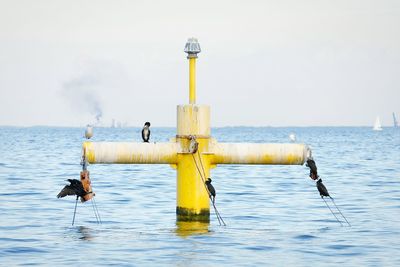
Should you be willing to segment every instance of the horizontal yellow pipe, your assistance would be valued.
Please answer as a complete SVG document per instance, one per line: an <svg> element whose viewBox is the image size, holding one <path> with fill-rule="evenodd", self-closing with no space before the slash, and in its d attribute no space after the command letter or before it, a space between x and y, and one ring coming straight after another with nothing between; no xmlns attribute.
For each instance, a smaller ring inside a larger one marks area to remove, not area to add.
<svg viewBox="0 0 400 267"><path fill-rule="evenodd" d="M301 165L305 162L310 152L309 146L302 144L275 144L247 143L222 143L212 142L206 150L201 152L209 155L211 165L222 164L250 164ZM181 144L173 142L169 143L144 143L122 142L83 142L83 152L86 158L89 163L128 164L179 164L178 153L186 152L186 149L182 149Z"/></svg>
<svg viewBox="0 0 400 267"><path fill-rule="evenodd" d="M129 164L177 164L177 143L145 143L123 142L83 142L83 152L88 162L92 164L95 163L106 163Z"/></svg>
<svg viewBox="0 0 400 267"><path fill-rule="evenodd" d="M211 158L211 164L260 164L293 165L301 165L305 162L310 151L307 145L301 144L270 144L248 143L215 143L210 147L210 151L213 155Z"/></svg>

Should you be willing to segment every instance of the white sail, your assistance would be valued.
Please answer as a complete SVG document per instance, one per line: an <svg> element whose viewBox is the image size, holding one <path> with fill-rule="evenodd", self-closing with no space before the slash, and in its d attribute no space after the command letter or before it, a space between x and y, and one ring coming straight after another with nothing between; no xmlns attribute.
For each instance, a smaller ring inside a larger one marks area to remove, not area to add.
<svg viewBox="0 0 400 267"><path fill-rule="evenodd" d="M375 123L373 129L373 130L377 131L381 131L382 129L379 116L378 116L375 121Z"/></svg>
<svg viewBox="0 0 400 267"><path fill-rule="evenodd" d="M398 123L394 112L392 113L393 119L393 123L395 128L398 127Z"/></svg>

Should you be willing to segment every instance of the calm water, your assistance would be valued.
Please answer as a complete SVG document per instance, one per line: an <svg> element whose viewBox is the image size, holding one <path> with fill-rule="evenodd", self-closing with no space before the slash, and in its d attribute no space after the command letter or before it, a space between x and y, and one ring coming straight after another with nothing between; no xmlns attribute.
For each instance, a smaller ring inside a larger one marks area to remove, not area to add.
<svg viewBox="0 0 400 267"><path fill-rule="evenodd" d="M318 195L314 182L307 177L308 169L304 166L267 166L221 165L212 171L213 183L217 190L217 206L228 226L221 227L212 212L211 224L193 223L176 223L175 210L175 171L167 165L90 165L91 177L103 225L97 225L90 202L78 205L76 225L71 227L74 198L57 199L56 195L65 184L66 178L78 178L83 129L75 128L2 128L0 134L0 265L7 266L27 264L32 265L52 265L87 264L91 266L114 265L152 266L157 265L180 266L215 266L222 265L253 266L261 265L282 266L400 266L400 129L387 128L377 133L368 128L225 128L213 129L213 135L221 142L288 142L288 133L296 133L298 141L311 144L321 177L353 227L341 227L335 220ZM135 128L119 129L95 129L94 141L139 141L141 129ZM174 128L152 128L152 141L165 142L176 133Z"/></svg>

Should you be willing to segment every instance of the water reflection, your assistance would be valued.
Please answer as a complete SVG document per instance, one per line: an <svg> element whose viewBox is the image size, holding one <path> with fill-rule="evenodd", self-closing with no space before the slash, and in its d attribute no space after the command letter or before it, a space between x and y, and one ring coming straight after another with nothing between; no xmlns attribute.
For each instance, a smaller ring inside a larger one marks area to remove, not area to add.
<svg viewBox="0 0 400 267"><path fill-rule="evenodd" d="M185 238L186 237L194 235L203 235L208 234L210 233L209 228L209 222L186 221L185 221L177 221L176 223L177 229L176 227L176 232L177 236Z"/></svg>
<svg viewBox="0 0 400 267"><path fill-rule="evenodd" d="M93 232L91 228L83 226L78 226L80 227L77 227L78 238L82 240L91 241L93 238L92 232Z"/></svg>

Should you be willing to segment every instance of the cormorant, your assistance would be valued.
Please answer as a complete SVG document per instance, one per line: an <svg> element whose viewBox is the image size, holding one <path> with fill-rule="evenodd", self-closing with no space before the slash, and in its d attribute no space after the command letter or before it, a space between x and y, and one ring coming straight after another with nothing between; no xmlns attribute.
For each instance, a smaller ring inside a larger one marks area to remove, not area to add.
<svg viewBox="0 0 400 267"><path fill-rule="evenodd" d="M314 180L315 180L319 177L317 172L317 168L315 162L312 158L308 159L307 158L307 162L306 166L310 168L310 178Z"/></svg>
<svg viewBox="0 0 400 267"><path fill-rule="evenodd" d="M318 179L316 183L316 185L321 197L329 197L331 198L326 187L325 186L322 182L322 179Z"/></svg>
<svg viewBox="0 0 400 267"><path fill-rule="evenodd" d="M60 192L57 196L57 198L62 198L69 195L76 195L76 199L73 217L72 224L73 226L74 224L75 218L77 205L78 201L78 198L81 197L81 201L84 202L84 196L93 192L86 192L83 186L82 182L76 179L70 179L66 180L69 181L71 185L66 185ZM97 219L97 215L95 213L96 217Z"/></svg>
<svg viewBox="0 0 400 267"><path fill-rule="evenodd" d="M70 182L70 185L66 185L60 192L57 196L57 198L62 198L69 195L76 195L78 200L78 197L82 197L88 194L84 189L81 181L80 181L76 179L69 179L66 181Z"/></svg>
<svg viewBox="0 0 400 267"><path fill-rule="evenodd" d="M215 200L216 193L215 189L211 183L212 182L211 178L207 178L207 180L205 182L206 185L212 201L214 204Z"/></svg>
<svg viewBox="0 0 400 267"><path fill-rule="evenodd" d="M144 142L149 142L150 135L150 131L149 126L150 128L150 122L146 122L144 125L144 126L141 133L142 133L142 138Z"/></svg>

